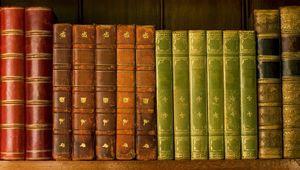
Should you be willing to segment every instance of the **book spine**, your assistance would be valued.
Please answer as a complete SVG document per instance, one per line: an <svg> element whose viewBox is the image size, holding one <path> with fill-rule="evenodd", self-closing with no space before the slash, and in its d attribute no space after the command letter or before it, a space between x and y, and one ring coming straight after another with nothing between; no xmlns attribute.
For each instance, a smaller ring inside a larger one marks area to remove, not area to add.
<svg viewBox="0 0 300 170"><path fill-rule="evenodd" d="M281 27L282 54L282 92L283 114L283 158L300 158L300 68L300 26L300 6L293 6L291 7L284 7L280 9Z"/></svg>
<svg viewBox="0 0 300 170"><path fill-rule="evenodd" d="M71 97L72 79L71 74L72 76L72 52L71 48L72 42L72 24L54 24L53 29L53 96L52 100L53 106L53 147L52 155L54 159L59 160L71 160L71 122L72 99Z"/></svg>
<svg viewBox="0 0 300 170"><path fill-rule="evenodd" d="M155 35L156 49L156 93L157 125L157 129L158 151L158 159L161 160L174 159L174 150L173 127L173 106L172 73L172 31L168 30L157 30Z"/></svg>
<svg viewBox="0 0 300 170"><path fill-rule="evenodd" d="M224 147L224 100L223 77L223 58L222 53L223 55L222 40L222 31L218 30L207 31L207 94L207 98L208 126L209 142L208 141L209 153L209 159L224 159L225 154Z"/></svg>
<svg viewBox="0 0 300 170"><path fill-rule="evenodd" d="M95 100L94 83L95 51L95 27L92 25L73 25L72 36L73 34L73 66L72 89L72 129L73 135L72 160L92 160L94 157L94 138L95 116L94 112Z"/></svg>
<svg viewBox="0 0 300 170"><path fill-rule="evenodd" d="M155 160L157 157L156 125L155 99L155 56L154 52L155 27L151 25L147 25L141 26L137 25L136 28L136 160Z"/></svg>
<svg viewBox="0 0 300 170"><path fill-rule="evenodd" d="M239 31L240 57L240 71L241 105L241 149L242 159L256 159L257 157L258 144L257 143L258 139L257 134L257 105L256 72L256 50L255 31Z"/></svg>
<svg viewBox="0 0 300 170"><path fill-rule="evenodd" d="M225 159L241 159L241 144L240 146L241 140L241 129L240 124L241 126L240 101L240 81L239 64L240 66L239 59L239 35L238 31L223 31L223 73L224 83L223 81L224 89L224 132L225 154Z"/></svg>
<svg viewBox="0 0 300 170"><path fill-rule="evenodd" d="M254 10L254 24L257 35L257 43L258 81L258 118L259 140L259 159L282 158L282 140L283 142L282 133L282 99L281 86L280 39L280 27L279 10Z"/></svg>
<svg viewBox="0 0 300 170"><path fill-rule="evenodd" d="M31 7L25 9L25 26L26 36L25 40L26 58L25 64L26 74L25 86L26 96L26 160L46 160L52 158L52 84L52 74L53 32L52 34L53 26L52 24L54 19L52 9L43 7Z"/></svg>
<svg viewBox="0 0 300 170"><path fill-rule="evenodd" d="M207 116L207 105L206 98L207 100L206 75L206 52L207 54L206 47L206 31L202 30L191 30L188 32L189 40L189 62L190 100L190 114L191 148L191 159L193 160L208 159L208 139Z"/></svg>
<svg viewBox="0 0 300 170"><path fill-rule="evenodd" d="M1 159L8 160L21 160L25 158L25 127L24 129L25 122L24 87L24 70L25 72L24 63L24 8L20 7L4 7L0 9L1 31L1 81L1 129L0 131L1 135Z"/></svg>
<svg viewBox="0 0 300 170"><path fill-rule="evenodd" d="M96 25L96 52L95 67L96 99L96 147L96 156L97 160L111 160L115 159L115 145L116 113L116 25Z"/></svg>
<svg viewBox="0 0 300 170"><path fill-rule="evenodd" d="M188 46L188 31L173 31L172 34L173 71L173 88L174 118L174 140L175 158L176 160L185 159L190 159L190 116L190 108L189 85L189 69Z"/></svg>
<svg viewBox="0 0 300 170"><path fill-rule="evenodd" d="M117 121L116 150L116 158L120 160L130 160L135 158L135 25L118 25L117 28Z"/></svg>

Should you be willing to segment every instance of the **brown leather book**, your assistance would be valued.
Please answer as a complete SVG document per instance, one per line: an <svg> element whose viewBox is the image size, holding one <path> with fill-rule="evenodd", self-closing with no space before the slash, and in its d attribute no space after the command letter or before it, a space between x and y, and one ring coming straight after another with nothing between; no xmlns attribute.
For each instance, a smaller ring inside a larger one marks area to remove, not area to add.
<svg viewBox="0 0 300 170"><path fill-rule="evenodd" d="M54 159L59 160L67 160L71 159L71 109L72 103L71 98L72 76L71 78L72 72L71 68L72 64L72 51L71 47L72 43L72 24L54 24L53 29L53 92L53 148L52 155Z"/></svg>
<svg viewBox="0 0 300 170"><path fill-rule="evenodd" d="M130 160L135 158L135 47L135 25L118 25L117 28L117 120L116 151L116 158L120 160Z"/></svg>
<svg viewBox="0 0 300 170"><path fill-rule="evenodd" d="M52 9L44 7L31 7L25 9L25 25L26 37L25 41L26 57L26 79L25 83L26 99L26 160L46 160L52 158L52 95L52 67L53 35L53 14Z"/></svg>
<svg viewBox="0 0 300 170"><path fill-rule="evenodd" d="M97 160L111 160L115 159L115 131L116 125L115 121L116 117L116 25L96 25L96 59L95 63L96 97L96 149L96 156Z"/></svg>
<svg viewBox="0 0 300 170"><path fill-rule="evenodd" d="M151 25L146 25L144 26L136 26L136 127L136 158L139 160L155 160L157 157L156 126L155 101L155 60L154 47L155 27Z"/></svg>
<svg viewBox="0 0 300 170"><path fill-rule="evenodd" d="M72 92L72 124L73 136L72 159L75 160L92 160L94 157L94 138L95 116L94 112L95 100L94 84L95 50L95 27L92 25L73 25L73 69Z"/></svg>
<svg viewBox="0 0 300 170"><path fill-rule="evenodd" d="M0 12L1 28L1 80L1 129L1 159L8 160L21 160L25 158L25 130L24 126L25 124L24 85L24 8L20 7L2 7Z"/></svg>

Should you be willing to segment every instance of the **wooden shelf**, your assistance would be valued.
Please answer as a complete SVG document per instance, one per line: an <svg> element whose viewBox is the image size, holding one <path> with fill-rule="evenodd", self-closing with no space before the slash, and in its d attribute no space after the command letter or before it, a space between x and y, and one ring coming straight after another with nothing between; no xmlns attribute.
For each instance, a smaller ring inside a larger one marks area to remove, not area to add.
<svg viewBox="0 0 300 170"><path fill-rule="evenodd" d="M64 170L70 169L77 170L119 169L140 169L144 170L148 169L153 170L184 170L205 169L209 170L216 169L236 169L251 170L249 169L258 170L265 170L272 169L270 170L285 169L283 170L289 169L293 170L300 169L300 159L271 159L269 160L215 160L193 161L176 161L172 160L166 161L0 161L0 169L11 170L40 170L38 169L47 170L57 170L55 169Z"/></svg>

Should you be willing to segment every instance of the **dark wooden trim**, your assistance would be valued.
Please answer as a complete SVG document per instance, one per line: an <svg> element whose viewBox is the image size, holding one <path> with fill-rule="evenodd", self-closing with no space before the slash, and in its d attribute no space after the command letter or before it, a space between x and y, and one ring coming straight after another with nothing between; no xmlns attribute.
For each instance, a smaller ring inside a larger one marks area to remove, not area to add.
<svg viewBox="0 0 300 170"><path fill-rule="evenodd" d="M164 24L164 0L160 0L160 29L164 29L165 25Z"/></svg>

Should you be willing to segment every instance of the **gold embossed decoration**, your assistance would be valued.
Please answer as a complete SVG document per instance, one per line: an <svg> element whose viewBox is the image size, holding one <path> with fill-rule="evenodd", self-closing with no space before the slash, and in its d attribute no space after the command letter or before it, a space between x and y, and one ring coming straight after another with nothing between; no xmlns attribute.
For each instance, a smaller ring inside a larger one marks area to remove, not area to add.
<svg viewBox="0 0 300 170"><path fill-rule="evenodd" d="M81 97L80 100L82 104L86 103L87 99L86 97Z"/></svg>
<svg viewBox="0 0 300 170"><path fill-rule="evenodd" d="M103 38L108 39L110 36L108 31L105 31L103 34Z"/></svg>
<svg viewBox="0 0 300 170"><path fill-rule="evenodd" d="M128 31L124 33L123 36L125 39L131 38L130 37L130 33Z"/></svg>
<svg viewBox="0 0 300 170"><path fill-rule="evenodd" d="M63 31L59 33L59 37L62 38L66 38L66 33L67 32Z"/></svg>
<svg viewBox="0 0 300 170"><path fill-rule="evenodd" d="M59 101L60 103L64 103L65 101L65 97L59 97Z"/></svg>
<svg viewBox="0 0 300 170"><path fill-rule="evenodd" d="M81 37L84 38L88 38L88 35L86 31L85 31L81 33Z"/></svg>
<svg viewBox="0 0 300 170"><path fill-rule="evenodd" d="M107 104L109 102L109 98L107 97L103 97L102 101L103 101L104 104Z"/></svg>

